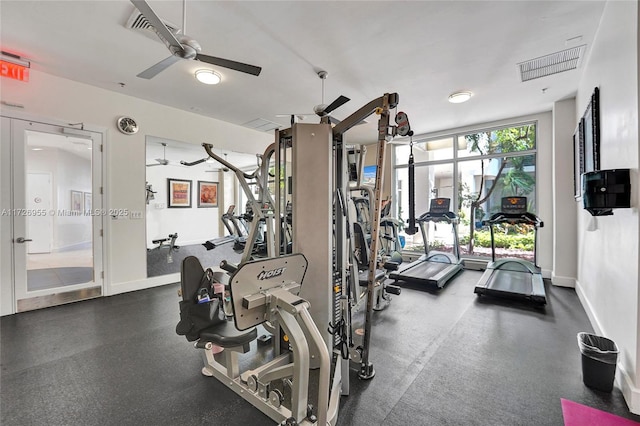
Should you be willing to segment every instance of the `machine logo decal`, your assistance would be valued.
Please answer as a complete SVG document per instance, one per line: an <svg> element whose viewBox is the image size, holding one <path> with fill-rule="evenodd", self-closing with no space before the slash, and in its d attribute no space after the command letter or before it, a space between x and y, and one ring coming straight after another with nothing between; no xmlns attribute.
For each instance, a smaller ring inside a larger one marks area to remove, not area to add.
<svg viewBox="0 0 640 426"><path fill-rule="evenodd" d="M278 268L268 271L262 271L257 275L257 279L260 280L264 280L272 278L277 277L283 274L286 269L286 267L280 267L282 268Z"/></svg>

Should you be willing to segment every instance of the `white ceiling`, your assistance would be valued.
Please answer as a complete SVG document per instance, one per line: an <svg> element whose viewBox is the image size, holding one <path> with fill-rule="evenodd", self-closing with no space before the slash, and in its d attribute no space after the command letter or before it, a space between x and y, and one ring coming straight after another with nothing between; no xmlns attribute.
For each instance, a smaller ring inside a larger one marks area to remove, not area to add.
<svg viewBox="0 0 640 426"><path fill-rule="evenodd" d="M0 1L0 6L1 49L29 58L33 69L237 124L260 118L288 127L290 119L276 114L312 112L321 99L321 82L315 73L322 68L330 73L325 85L325 104L342 94L352 99L332 114L340 120L386 92L398 92L400 99L399 109L407 113L416 134L425 133L549 110L553 102L575 95L582 68L522 83L515 64L586 43L588 55L605 3L600 1L206 1L187 0L187 34L199 41L205 54L261 66L263 72L257 77L217 67L224 81L216 86L203 86L192 77L195 70L207 66L201 62L182 60L149 81L135 75L170 55L164 44L124 27L135 8L128 0L96 1ZM147 0L160 17L182 27L182 0ZM349 142L375 141L375 120L348 132ZM474 97L465 104L454 105L447 102L448 94L463 89L474 91ZM318 118L308 117L307 122L315 122Z"/></svg>
<svg viewBox="0 0 640 426"><path fill-rule="evenodd" d="M44 151L43 155L50 156L59 150L68 152L86 160L90 161L92 156L91 143L89 139L78 138L71 136L46 133L34 131L26 131L28 150L40 151Z"/></svg>

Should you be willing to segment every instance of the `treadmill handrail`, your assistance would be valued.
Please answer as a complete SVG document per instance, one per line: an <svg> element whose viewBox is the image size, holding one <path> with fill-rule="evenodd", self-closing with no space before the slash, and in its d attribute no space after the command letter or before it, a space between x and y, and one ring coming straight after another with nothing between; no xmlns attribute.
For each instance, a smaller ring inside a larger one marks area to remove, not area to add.
<svg viewBox="0 0 640 426"><path fill-rule="evenodd" d="M456 213L450 211L448 212L436 214L429 212L423 214L415 221L420 222L430 222L428 221L437 222L445 221L448 223L458 223L459 218Z"/></svg>
<svg viewBox="0 0 640 426"><path fill-rule="evenodd" d="M460 255L459 242L457 230L457 224L459 223L458 216L453 212L450 211L433 217L431 212L424 213L420 218L416 219L416 223L418 223L423 237L425 254L425 258L429 258L429 236L427 223L431 221L434 222L445 222L452 226L452 231L454 235L453 253L458 264L460 261Z"/></svg>
<svg viewBox="0 0 640 426"><path fill-rule="evenodd" d="M541 219L534 214L529 212L517 213L513 213L499 212L494 214L488 219L482 221L483 225L494 225L502 223L517 224L527 224L532 225L536 227L543 227L544 223Z"/></svg>

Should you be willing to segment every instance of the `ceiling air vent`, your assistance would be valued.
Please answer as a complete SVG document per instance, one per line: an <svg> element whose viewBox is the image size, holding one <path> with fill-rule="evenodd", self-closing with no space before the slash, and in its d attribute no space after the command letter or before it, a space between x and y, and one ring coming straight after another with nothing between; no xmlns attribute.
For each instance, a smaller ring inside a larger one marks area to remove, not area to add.
<svg viewBox="0 0 640 426"><path fill-rule="evenodd" d="M579 46L523 62L517 64L520 73L522 83L523 82L575 69L580 65L586 46L586 45Z"/></svg>
<svg viewBox="0 0 640 426"><path fill-rule="evenodd" d="M160 41L159 40L152 25L149 22L136 8L128 19L125 25L125 28L130 29L146 36L156 41ZM176 25L169 22L163 19L162 21L172 33L176 34L180 33L181 29Z"/></svg>
<svg viewBox="0 0 640 426"><path fill-rule="evenodd" d="M262 118L258 118L245 123L241 125L255 130L267 132L282 127L282 125Z"/></svg>

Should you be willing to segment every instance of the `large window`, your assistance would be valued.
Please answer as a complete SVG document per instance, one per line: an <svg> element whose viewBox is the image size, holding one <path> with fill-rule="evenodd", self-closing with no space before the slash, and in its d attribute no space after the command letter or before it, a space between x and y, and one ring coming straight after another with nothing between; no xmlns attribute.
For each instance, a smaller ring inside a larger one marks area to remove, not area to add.
<svg viewBox="0 0 640 426"><path fill-rule="evenodd" d="M458 227L461 255L471 257L487 257L491 255L489 230L482 226L482 221L500 210L501 198L516 195L528 197L528 211L536 213L536 123L529 124L464 133L436 139L416 140L413 145L415 168L415 213L417 217L427 211L431 198L442 197L451 198L452 209L458 213L460 220ZM496 229L496 257L514 256L533 260L533 230L525 226L502 226ZM396 147L394 160L397 214L402 224L406 225L409 210L408 177L407 163L411 149L405 144ZM444 225L430 226L429 240L431 248L450 251L452 243L451 228ZM424 243L420 234L408 235L403 232L406 250L424 251Z"/></svg>

